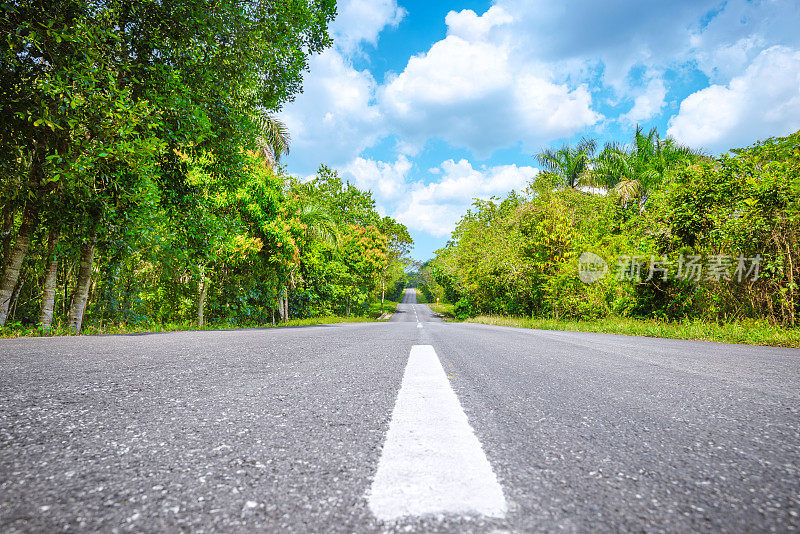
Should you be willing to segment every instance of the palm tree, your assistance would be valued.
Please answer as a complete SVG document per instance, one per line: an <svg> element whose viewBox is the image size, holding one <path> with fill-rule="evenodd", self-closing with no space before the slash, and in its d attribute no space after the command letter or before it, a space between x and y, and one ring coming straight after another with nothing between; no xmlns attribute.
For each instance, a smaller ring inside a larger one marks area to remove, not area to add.
<svg viewBox="0 0 800 534"><path fill-rule="evenodd" d="M303 204L298 212L298 217L305 226L305 237L308 239L313 239L336 245L339 243L339 237L338 226L328 210L324 206L312 201Z"/></svg>
<svg viewBox="0 0 800 534"><path fill-rule="evenodd" d="M591 164L596 145L596 140L584 138L574 148L568 144L557 150L546 149L535 157L546 172L556 177L559 182L566 187L575 188L585 184L588 173L591 168Z"/></svg>
<svg viewBox="0 0 800 534"><path fill-rule="evenodd" d="M274 167L284 154L288 155L291 138L286 124L270 114L263 113L256 120L260 132L258 138L259 152L270 168Z"/></svg>
<svg viewBox="0 0 800 534"><path fill-rule="evenodd" d="M696 155L692 150L679 144L672 138L661 139L655 127L646 134L638 124L630 149L613 143L607 144L597 159L593 173L593 180L617 195L621 203L625 204L637 198L642 208L652 189L663 182L668 173L677 166Z"/></svg>
<svg viewBox="0 0 800 534"><path fill-rule="evenodd" d="M324 206L312 200L306 202L301 205L296 215L305 227L305 239L314 240L325 242L336 246L339 242L339 229L334 219ZM288 282L284 284L279 303L281 316L285 321L289 321L289 314L288 299L290 291L295 287L298 281L296 277L297 265L295 264L290 267L288 274Z"/></svg>

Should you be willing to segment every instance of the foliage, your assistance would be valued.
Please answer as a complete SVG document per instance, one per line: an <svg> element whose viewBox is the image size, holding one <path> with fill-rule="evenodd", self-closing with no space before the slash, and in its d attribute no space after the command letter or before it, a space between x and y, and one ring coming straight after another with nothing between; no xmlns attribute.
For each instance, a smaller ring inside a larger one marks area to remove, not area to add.
<svg viewBox="0 0 800 534"><path fill-rule="evenodd" d="M550 179L552 184L565 187L576 188L586 183L586 179L591 168L592 157L596 148L596 141L592 139L584 139L575 147L566 145L556 150L547 149L535 157L543 169L543 173Z"/></svg>
<svg viewBox="0 0 800 534"><path fill-rule="evenodd" d="M595 332L624 335L734 343L792 347L800 348L800 328L782 328L765 321L748 320L731 322L720 324L699 320L687 320L679 322L665 322L660 320L611 317L591 321L577 320L491 316L477 316L469 321L483 324L549 330L584 332Z"/></svg>
<svg viewBox="0 0 800 534"><path fill-rule="evenodd" d="M595 320L605 317L633 317L678 320L695 319L720 322L754 319L795 327L800 306L797 283L800 278L800 132L785 138L771 139L714 159L703 157L652 131L646 135L638 127L631 148L608 147L587 168L586 182L602 186L603 190L567 187L571 184L552 180L552 170L538 175L523 195L512 192L504 199L477 200L457 225L450 241L431 262L422 265L415 279L429 299L438 295L455 304L453 313L460 318L479 314L510 315L539 318ZM679 259L695 256L704 260L727 258L726 275L715 278L708 271L697 279L676 276ZM611 273L593 284L584 284L578 277L578 257L586 250L608 260ZM735 277L737 257L760 258L760 276ZM630 257L642 276L624 277L616 261ZM624 194L618 185L636 181L635 194ZM667 280L662 276L648 276L655 267L668 269ZM566 146L561 155L578 153Z"/></svg>
<svg viewBox="0 0 800 534"><path fill-rule="evenodd" d="M323 165L317 178L306 184L287 176L277 164L289 150L290 132L273 114L299 91L309 56L331 45L327 27L336 10L333 0L252 3L224 0L210 4L180 0L174 2L67 0L50 4L23 0L0 5L0 30L3 61L0 67L0 167L1 264L0 321L27 327L40 324L43 331L64 332L69 316L78 316L89 332L188 324L264 324L287 319L369 313L382 288L404 285L404 268L411 239L404 226L377 213L371 195L345 182ZM40 310L52 307L52 323ZM46 304L47 286L55 296Z"/></svg>

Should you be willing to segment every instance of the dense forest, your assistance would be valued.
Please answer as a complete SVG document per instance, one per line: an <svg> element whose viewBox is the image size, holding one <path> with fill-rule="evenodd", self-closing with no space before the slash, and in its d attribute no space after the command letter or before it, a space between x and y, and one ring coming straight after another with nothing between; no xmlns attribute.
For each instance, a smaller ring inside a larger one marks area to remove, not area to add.
<svg viewBox="0 0 800 534"><path fill-rule="evenodd" d="M43 331L80 332L85 326L183 324L261 324L298 317L362 314L370 302L401 290L411 239L404 225L378 215L370 193L359 191L322 165L314 179L303 183L285 174L278 161L291 145L288 131L273 115L299 92L309 56L331 45L327 26L335 14L335 1L255 2L222 1L212 3L178 0L172 2L71 0L49 2L22 0L0 5L3 61L0 67L0 253L0 327L35 325Z"/></svg>
<svg viewBox="0 0 800 534"><path fill-rule="evenodd" d="M455 314L462 318L483 314L508 315L540 318L591 319L618 317L716 321L761 320L788 327L797 326L800 309L800 132L783 138L773 138L711 159L656 133L637 129L630 145L608 145L598 151L597 143L590 139L537 155L542 169L526 191L475 203L458 224L448 244L420 269L417 282L429 301L438 297L455 304ZM587 251L607 262L607 273L594 283L583 283L579 276L579 258Z"/></svg>

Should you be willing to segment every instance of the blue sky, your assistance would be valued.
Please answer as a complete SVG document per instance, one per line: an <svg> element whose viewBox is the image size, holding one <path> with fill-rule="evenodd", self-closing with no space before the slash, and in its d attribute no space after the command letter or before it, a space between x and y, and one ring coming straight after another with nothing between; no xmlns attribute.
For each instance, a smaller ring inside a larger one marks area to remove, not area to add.
<svg viewBox="0 0 800 534"><path fill-rule="evenodd" d="M800 127L800 1L619 0L614 2L522 0L435 2L380 0L348 0L339 3L337 20L333 23L334 47L312 58L302 93L280 113L292 135L292 152L283 161L291 174L310 177L322 162L338 170L345 179L372 192L380 211L406 224L415 240L414 258L425 261L447 241L456 222L476 197L503 196L512 189L521 190L538 173L534 153L588 136L603 142L629 140L637 122L712 155L773 135L786 135Z"/></svg>

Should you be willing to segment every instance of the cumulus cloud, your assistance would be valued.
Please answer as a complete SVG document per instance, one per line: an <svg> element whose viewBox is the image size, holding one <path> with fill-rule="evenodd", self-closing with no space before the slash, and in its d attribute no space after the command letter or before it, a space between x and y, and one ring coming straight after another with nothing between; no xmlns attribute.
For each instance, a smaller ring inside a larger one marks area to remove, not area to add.
<svg viewBox="0 0 800 534"><path fill-rule="evenodd" d="M412 167L411 163L405 155L400 155L394 163L389 163L368 158L358 157L341 169L343 176L361 189L372 191L377 202L382 205L388 202L397 200L406 194L408 187L407 180L408 174Z"/></svg>
<svg viewBox="0 0 800 534"><path fill-rule="evenodd" d="M292 136L292 161L297 162L295 172L310 173L321 163L336 166L344 164L354 158L363 150L373 144L382 132L381 114L378 108L372 101L376 86L375 80L368 70L356 71L347 59L335 50L329 50L310 59L311 76L306 77L303 96L287 106L279 116L287 125Z"/></svg>
<svg viewBox="0 0 800 534"><path fill-rule="evenodd" d="M676 0L668 2L643 2L639 0L600 2L593 0L566 0L558 2L531 2L527 0L498 0L493 7L514 15L514 21L493 30L495 40L511 44L517 56L529 63L538 62L552 69L553 81L584 80L599 71L598 81L615 92L618 98L630 98L638 95L638 85L632 82L631 71L643 67L660 71L698 68L715 83L725 83L735 76L763 50L777 44L800 48L800 34L797 30L797 22L800 18L800 4L794 0L770 0L754 2L749 0Z"/></svg>
<svg viewBox="0 0 800 534"><path fill-rule="evenodd" d="M354 52L361 43L365 42L373 45L377 44L379 34L387 27L397 27L406 14L406 10L398 6L396 0L352 0L340 3L339 11L331 27L334 38L335 45L348 54Z"/></svg>
<svg viewBox="0 0 800 534"><path fill-rule="evenodd" d="M365 43L376 45L380 34L386 27L397 27L407 12L393 0L350 0L340 3L338 15L332 24L331 31L334 38L334 47L310 58L308 75L304 77L303 92L294 102L287 105L279 116L287 125L292 136L291 155L292 171L301 174L310 174L321 162L333 166L341 166L352 160L366 148L371 146L388 131L374 99L378 85L369 70L358 70L353 67L352 58L360 55L360 47Z"/></svg>
<svg viewBox="0 0 800 534"><path fill-rule="evenodd" d="M492 28L505 25L513 22L513 17L500 6L495 5L489 8L482 16L478 16L473 10L466 9L459 12L451 11L446 15L445 21L448 35L456 36L469 41L475 41L487 38L489 33Z"/></svg>
<svg viewBox="0 0 800 534"><path fill-rule="evenodd" d="M500 34L492 36L492 31L514 21L507 11L495 6L479 17L471 10L449 13L446 18L449 33L444 39L433 44L426 53L411 58L403 72L391 78L382 90L379 99L384 114L404 136L419 140L437 136L456 146L467 148L480 157L486 157L497 149L515 145L521 141L527 148L537 148L555 138L566 137L598 122L602 116L592 109L591 95L585 86L572 87L552 82L546 69L519 61L514 50Z"/></svg>
<svg viewBox="0 0 800 534"><path fill-rule="evenodd" d="M531 2L527 0L498 0L497 5L515 16L515 22L507 27L507 40L514 43L520 55L551 65L555 74L565 79L581 78L598 66L602 82L624 96L629 96L630 85L629 74L634 66L647 65L661 67L671 63L689 49L689 28L696 26L701 17L719 4L719 0L676 0L668 2L643 2L639 0L600 2L593 0L566 0L559 2Z"/></svg>
<svg viewBox="0 0 800 534"><path fill-rule="evenodd" d="M469 161L463 159L457 162L453 160L446 160L439 166L442 174L439 180L427 184L419 182L411 185L407 198L392 216L413 231L423 231L435 237L444 237L450 235L458 221L476 198L486 199L492 196L505 196L511 189L522 190L539 171L535 168L526 166L506 165L475 169Z"/></svg>
<svg viewBox="0 0 800 534"><path fill-rule="evenodd" d="M679 113L670 120L667 133L687 145L701 147L714 152L723 151L733 146L744 146L764 137L787 134L800 128L800 51L784 47L772 47L760 53L741 75L735 77L726 85L713 85L689 95L680 105Z"/></svg>
<svg viewBox="0 0 800 534"><path fill-rule="evenodd" d="M690 49L687 54L709 78L712 84L724 84L739 74L764 50L776 44L796 48L800 48L800 33L797 28L800 17L800 3L793 0L777 0L754 2L747 0L728 0L710 15L707 24L696 25L690 35Z"/></svg>
<svg viewBox="0 0 800 534"><path fill-rule="evenodd" d="M399 118L424 119L426 108L430 106L445 106L464 101L472 101L491 94L508 86L511 80L504 51L489 43L468 41L458 36L448 36L444 40L434 43L428 52L410 59L404 71L389 82L383 94L384 104Z"/></svg>
<svg viewBox="0 0 800 534"><path fill-rule="evenodd" d="M436 237L443 237L450 234L458 221L476 198L486 199L492 196L504 196L512 190L523 190L539 171L531 166L504 165L474 168L472 163L465 159L457 161L450 159L427 171L434 181L426 182L414 179L411 174L413 163L404 155L400 155L393 163L362 157L358 157L339 169L343 177L360 188L373 193L379 212L390 214L413 231L422 231Z"/></svg>
<svg viewBox="0 0 800 534"><path fill-rule="evenodd" d="M657 78L650 80L643 92L635 97L633 107L626 113L621 116L620 120L630 123L636 123L647 120L659 114L666 104L666 87L662 79Z"/></svg>

